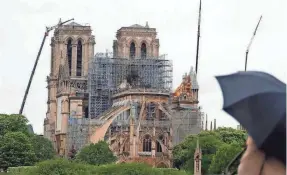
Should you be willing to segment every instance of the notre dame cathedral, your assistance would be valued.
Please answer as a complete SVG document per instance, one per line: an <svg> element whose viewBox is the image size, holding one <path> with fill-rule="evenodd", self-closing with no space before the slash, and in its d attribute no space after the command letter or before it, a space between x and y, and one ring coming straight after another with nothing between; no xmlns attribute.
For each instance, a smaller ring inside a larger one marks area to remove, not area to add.
<svg viewBox="0 0 287 175"><path fill-rule="evenodd" d="M79 149L89 143L95 143L100 140L106 140L109 144L111 149L119 158L119 162L145 162L157 167L172 167L172 145L179 143L186 136L191 133L196 134L203 128L202 114L198 105L198 86L195 73L192 68L189 74L184 75L180 86L172 93L172 64L167 60L160 58L159 51L160 46L156 29L149 27L148 23L144 26L136 24L128 27L122 27L117 31L116 38L113 42L113 54L110 58L106 55L95 56L94 50L96 42L91 27L73 22L66 25L60 26L56 29L51 40L51 67L50 74L47 78L48 90L47 112L44 122L44 136L52 141L59 155L67 156L71 148ZM88 83L92 80L96 82L96 86ZM71 121L78 121L74 125ZM101 72L96 74L95 71Z"/></svg>

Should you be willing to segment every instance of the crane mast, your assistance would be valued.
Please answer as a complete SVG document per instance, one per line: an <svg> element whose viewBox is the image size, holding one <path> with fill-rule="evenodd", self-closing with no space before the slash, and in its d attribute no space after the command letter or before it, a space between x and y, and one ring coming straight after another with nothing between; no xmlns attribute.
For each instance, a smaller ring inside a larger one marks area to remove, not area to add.
<svg viewBox="0 0 287 175"><path fill-rule="evenodd" d="M200 0L199 11L198 22L198 26L197 39L197 43L196 58L196 63L195 67L196 75L198 74L198 62L199 54L200 38L201 20L201 0Z"/></svg>
<svg viewBox="0 0 287 175"><path fill-rule="evenodd" d="M262 18L262 15L261 15L256 27L252 37L250 41L246 50L245 61L245 70L244 68L245 72L247 70L247 66L248 56L251 45L252 44L256 34L258 28Z"/></svg>
<svg viewBox="0 0 287 175"><path fill-rule="evenodd" d="M33 78L41 53L47 37L50 31L54 30L56 28L61 26L66 23L71 21L75 19L72 19L74 18L67 20L63 22L60 20L62 19L60 19L58 24L51 27L46 27L46 32L45 30L44 36L41 43L40 48L37 55L34 65L34 66L31 73L25 92L22 102L21 107L19 111L19 114L22 114L25 104L29 91Z"/></svg>

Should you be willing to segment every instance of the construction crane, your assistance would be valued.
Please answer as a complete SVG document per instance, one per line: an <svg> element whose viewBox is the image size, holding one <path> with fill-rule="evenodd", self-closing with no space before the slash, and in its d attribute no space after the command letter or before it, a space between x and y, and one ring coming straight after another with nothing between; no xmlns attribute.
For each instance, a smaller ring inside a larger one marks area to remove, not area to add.
<svg viewBox="0 0 287 175"><path fill-rule="evenodd" d="M252 37L250 41L246 50L245 63L245 72L247 69L247 64L249 51L252 43L254 39L258 28L262 18L262 15L261 15L256 27Z"/></svg>
<svg viewBox="0 0 287 175"><path fill-rule="evenodd" d="M245 57L245 66L244 71L246 72L247 71L248 57L249 51L254 39L256 35L256 33L262 18L262 15L261 15L259 20L255 29L252 37L247 47ZM240 125L240 128L242 128L242 125Z"/></svg>
<svg viewBox="0 0 287 175"><path fill-rule="evenodd" d="M200 0L199 8L198 23L197 39L197 43L196 54L196 60L195 69L196 77L198 77L198 67L199 51L200 43L200 39L201 35L200 37L201 23L201 11L202 1ZM198 89L196 97L196 99L199 99L198 94L199 96L199 89Z"/></svg>
<svg viewBox="0 0 287 175"><path fill-rule="evenodd" d="M195 70L197 76L198 74L198 65L199 53L200 39L201 19L201 0L200 1L199 9L198 24L197 38L197 42L196 57L196 61Z"/></svg>
<svg viewBox="0 0 287 175"><path fill-rule="evenodd" d="M245 145L243 150L236 155L231 162L230 162L225 170L225 174L228 175L233 175L237 174L237 168L240 162L240 160L243 154L246 150L247 149L246 145ZM252 42L253 44L253 41L256 35L256 33L262 18L262 15L261 15L254 32L252 37L250 41L246 50L245 61L245 69L244 69L246 72L247 68L248 55ZM241 128L242 128L241 124L240 127Z"/></svg>
<svg viewBox="0 0 287 175"><path fill-rule="evenodd" d="M29 91L33 78L38 62L43 48L45 42L48 35L50 31L54 30L54 29L59 27L66 23L71 21L75 19L73 18L71 19L70 19L66 21L62 22L61 19L59 21L57 25L50 27L46 27L46 31L45 31L43 39L39 50L35 61L34 66L31 73L26 90L25 89L25 93L22 101L21 107L19 113L20 114L22 114Z"/></svg>

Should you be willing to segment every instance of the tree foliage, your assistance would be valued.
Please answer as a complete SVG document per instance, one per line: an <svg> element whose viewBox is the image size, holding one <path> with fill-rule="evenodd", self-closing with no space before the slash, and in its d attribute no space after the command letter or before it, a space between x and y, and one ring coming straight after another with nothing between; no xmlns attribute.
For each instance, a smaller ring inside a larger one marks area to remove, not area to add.
<svg viewBox="0 0 287 175"><path fill-rule="evenodd" d="M21 132L10 132L1 137L0 146L0 168L4 169L5 171L8 167L25 166L33 165L36 160L36 157L31 143L27 135L26 135Z"/></svg>
<svg viewBox="0 0 287 175"><path fill-rule="evenodd" d="M29 134L27 125L28 121L27 118L22 115L14 114L9 115L5 114L0 114L0 136L4 136L6 133L11 132L21 132L27 135Z"/></svg>
<svg viewBox="0 0 287 175"><path fill-rule="evenodd" d="M222 173L222 171L224 171L228 164L242 149L240 145L238 143L234 142L230 144L226 144L226 143L220 146L215 155L213 156L211 164L209 170L209 172L216 173Z"/></svg>
<svg viewBox="0 0 287 175"><path fill-rule="evenodd" d="M0 169L2 168L7 169L8 167L21 166L32 165L36 162L45 160L53 158L55 154L52 144L50 141L40 136L35 135L29 132L28 125L27 126L28 121L27 118L22 115L14 114L9 115L5 114L0 114Z"/></svg>
<svg viewBox="0 0 287 175"><path fill-rule="evenodd" d="M81 163L78 163L74 161L70 161L63 159L56 159L42 162L33 167L12 168L8 170L14 175L187 175L187 173L180 171L176 169L169 169L165 168L163 169L157 168L153 168L147 165L143 164L132 163L120 164L113 164L98 166L89 165Z"/></svg>
<svg viewBox="0 0 287 175"><path fill-rule="evenodd" d="M197 144L197 138L199 139L200 147L202 151L202 174L207 173L213 156L216 152L217 148L223 143L217 134L213 132L203 131L197 136L192 135L188 137L180 144L176 146L175 147L173 151L174 161L176 167L187 171L192 172L194 171L194 154Z"/></svg>
<svg viewBox="0 0 287 175"><path fill-rule="evenodd" d="M247 132L243 130L238 130L228 127L224 128L219 128L214 132L218 134L220 139L225 143L230 144L234 142L235 142L241 145L245 145L245 144L247 137Z"/></svg>
<svg viewBox="0 0 287 175"><path fill-rule="evenodd" d="M202 151L202 161L201 159L202 167L202 174L211 173L216 173L226 166L231 159L240 151L242 147L245 142L246 136L246 131L236 130L232 128L219 128L214 131L203 131L197 135L191 135L185 138L183 142L175 146L173 150L174 163L175 167L193 173L194 163L194 154L196 147L197 137L199 140L199 145ZM225 155L224 150L230 151ZM215 163L219 162L218 167ZM209 168L212 166L214 168Z"/></svg>
<svg viewBox="0 0 287 175"><path fill-rule="evenodd" d="M55 154L56 154L52 144L49 140L41 136L35 135L34 134L31 138L31 142L36 156L36 161L38 162L54 158Z"/></svg>
<svg viewBox="0 0 287 175"><path fill-rule="evenodd" d="M100 165L112 163L116 161L116 157L114 156L112 151L110 150L108 145L106 142L102 141L99 142L95 144L91 144L87 146L80 150L80 151L76 156L76 160L80 161L85 162L92 165Z"/></svg>
<svg viewBox="0 0 287 175"><path fill-rule="evenodd" d="M186 137L184 141L181 143L177 145L173 148L173 154L174 166L179 169L186 165L187 163L187 166L192 164L189 162L193 156L192 156L195 150L196 146L196 141L197 137L193 135L189 135L191 136Z"/></svg>

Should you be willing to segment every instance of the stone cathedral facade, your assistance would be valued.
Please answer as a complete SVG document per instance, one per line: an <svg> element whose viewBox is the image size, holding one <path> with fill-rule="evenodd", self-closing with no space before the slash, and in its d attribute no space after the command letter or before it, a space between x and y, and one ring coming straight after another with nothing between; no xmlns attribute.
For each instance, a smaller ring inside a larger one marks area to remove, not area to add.
<svg viewBox="0 0 287 175"><path fill-rule="evenodd" d="M94 54L95 38L92 34L92 30L90 26L83 26L73 22L69 24L61 26L55 30L54 35L51 40L51 65L50 74L47 78L48 87L48 96L46 117L44 123L44 136L55 142L56 151L60 154L65 154L64 148L67 130L67 122L70 115L76 116L80 118L83 117L87 117L87 103L88 98L84 95L76 95L80 92L86 93L87 79L89 62Z"/></svg>
<svg viewBox="0 0 287 175"><path fill-rule="evenodd" d="M137 81L127 78L121 82L118 87L119 93L113 94L112 101L112 107L99 119L111 118L116 115L119 116L112 122L106 120L108 124L103 124L95 129L97 132L86 134L87 143L94 143L104 138L109 144L111 149L119 158L119 162L145 162L153 166L160 167L172 167L172 149L174 140L180 141L183 139L176 139L175 136L179 138L179 134L184 137L194 131L198 133L201 129L201 119L197 117L200 112L197 99L198 87L195 73L191 70L190 74L185 75L182 83L173 95L171 100L171 92L163 92L162 89L142 88ZM50 73L47 79L48 96L46 117L44 121L44 136L52 140L57 153L62 156L68 156L70 147L74 147L73 142L78 136L72 138L68 133L70 124L68 123L71 118L82 120L89 118L95 120L98 116L89 116L89 103L88 82L89 64L94 57L95 38L92 34L91 26L84 26L73 22L69 24L61 26L55 30L54 35L51 40L51 68ZM113 42L113 58L125 60L146 59L159 59L159 39L157 39L157 33L155 28L150 28L147 22L146 25L142 26L137 24L127 27L122 27L117 31L116 38ZM196 130L190 130L191 126L196 126ZM197 120L191 120L193 116ZM122 122L120 126L116 123ZM78 132L82 132L81 128ZM126 121L119 121L122 119Z"/></svg>

